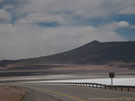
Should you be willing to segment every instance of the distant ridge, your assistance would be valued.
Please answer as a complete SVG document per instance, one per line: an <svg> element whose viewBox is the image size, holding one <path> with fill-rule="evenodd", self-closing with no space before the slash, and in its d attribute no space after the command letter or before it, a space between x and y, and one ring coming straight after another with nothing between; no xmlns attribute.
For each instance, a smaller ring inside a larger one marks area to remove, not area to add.
<svg viewBox="0 0 135 101"><path fill-rule="evenodd" d="M100 42L96 40L95 40L91 42L75 49L65 52L48 56L39 57L37 58L25 59L13 61L8 61L4 61L5 63L4 65L8 64L8 63L9 62L9 64L76 64L82 65L93 64L97 65L98 64L106 64L114 62L118 62L131 63L135 62L135 41L116 42ZM3 63L1 60L0 64L2 65Z"/></svg>

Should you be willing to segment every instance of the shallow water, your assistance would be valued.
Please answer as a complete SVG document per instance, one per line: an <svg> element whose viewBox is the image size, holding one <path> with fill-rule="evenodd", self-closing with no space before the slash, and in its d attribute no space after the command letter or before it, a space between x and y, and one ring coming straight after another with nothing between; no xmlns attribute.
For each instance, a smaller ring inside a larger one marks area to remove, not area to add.
<svg viewBox="0 0 135 101"><path fill-rule="evenodd" d="M111 79L109 78L95 78L91 79L93 78L89 79L84 79L86 78L80 79L71 79L71 78L67 80L53 80L45 81L47 80L43 81L45 80L38 81L34 81L26 82L24 83L40 83L41 84L50 83L54 82L52 83L57 82L75 82L84 83L82 82L89 83L97 83L110 85L111 83ZM131 77L122 77L114 78L113 80L113 84L116 85L126 85L135 86L135 77L133 76Z"/></svg>

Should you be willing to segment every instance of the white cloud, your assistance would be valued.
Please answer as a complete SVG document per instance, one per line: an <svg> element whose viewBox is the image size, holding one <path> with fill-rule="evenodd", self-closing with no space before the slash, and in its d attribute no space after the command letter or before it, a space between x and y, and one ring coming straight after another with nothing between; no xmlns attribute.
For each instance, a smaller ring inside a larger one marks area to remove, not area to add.
<svg viewBox="0 0 135 101"><path fill-rule="evenodd" d="M42 12L46 13L59 12L68 12L68 17L70 14L73 15L87 17L104 16L109 15L107 14L112 12L106 10L106 8L102 7L102 4L104 0L82 0L84 1L80 0L56 0L58 1L54 0L29 0L29 2L20 9L22 10L17 9L17 13L29 13Z"/></svg>
<svg viewBox="0 0 135 101"><path fill-rule="evenodd" d="M15 25L7 24L2 25L1 23L0 28L0 29L2 33L0 39L0 47L2 47L1 50L0 55L1 59L6 59L11 58L9 59L25 58L38 56L42 56L56 53L69 50L77 47L87 43L94 40L105 41L126 40L120 36L116 33L112 31L105 30L101 30L91 26L78 26L74 27L70 26L66 27L46 28L41 28L37 26L35 26L31 24L19 24Z"/></svg>
<svg viewBox="0 0 135 101"><path fill-rule="evenodd" d="M120 13L123 14L135 14L135 7L131 7L123 9Z"/></svg>
<svg viewBox="0 0 135 101"><path fill-rule="evenodd" d="M120 21L122 22L118 22L118 25L121 27L128 27L129 25L130 24L126 21Z"/></svg>
<svg viewBox="0 0 135 101"><path fill-rule="evenodd" d="M130 24L126 21L122 21L117 23L118 27L124 27L135 28L135 26Z"/></svg>
<svg viewBox="0 0 135 101"><path fill-rule="evenodd" d="M104 16L107 16L115 13L115 14L119 13L124 12L123 10L129 9L128 12L131 8L133 9L135 5L135 1L133 0L28 0L27 4L26 4L22 7L19 9L17 9L18 13L29 13L42 12L46 13L59 12L70 12L71 15L74 15L86 17Z"/></svg>
<svg viewBox="0 0 135 101"><path fill-rule="evenodd" d="M2 8L6 9L10 9L15 7L14 6L9 4L6 5Z"/></svg>
<svg viewBox="0 0 135 101"><path fill-rule="evenodd" d="M26 4L18 6L17 7L19 8L16 8L16 15L20 16L21 19L18 20L17 23L31 23L45 21L43 22L50 21L55 21L63 24L70 24L72 21L73 23L72 18L74 16L78 16L82 18L83 19L91 17L104 17L113 15L118 14L127 14L123 10L131 8L134 9L135 3L135 1L133 0L110 0L112 1L106 0L69 0L28 0ZM28 14L27 16L23 17L21 16L27 14ZM133 10L131 11L135 11L135 10Z"/></svg>
<svg viewBox="0 0 135 101"><path fill-rule="evenodd" d="M135 0L117 0L120 2L120 3L119 7L120 5L121 9L119 13L122 14L135 14ZM115 1L116 0L114 0L114 1Z"/></svg>
<svg viewBox="0 0 135 101"><path fill-rule="evenodd" d="M103 26L100 26L99 29L103 30L107 29L106 30L115 32L116 29L121 28L127 27L131 28L135 28L135 26L130 24L126 21L122 21L118 22L114 22L107 24Z"/></svg>
<svg viewBox="0 0 135 101"><path fill-rule="evenodd" d="M34 23L49 22L58 22L62 24L67 22L66 21L64 18L64 17L52 14L47 14L40 12L37 13L32 13L22 19L20 19L17 21L15 22L18 23L23 23L27 24Z"/></svg>
<svg viewBox="0 0 135 101"><path fill-rule="evenodd" d="M8 12L4 9L0 9L0 21L4 22L2 21L6 22L10 20L11 16L9 12Z"/></svg>

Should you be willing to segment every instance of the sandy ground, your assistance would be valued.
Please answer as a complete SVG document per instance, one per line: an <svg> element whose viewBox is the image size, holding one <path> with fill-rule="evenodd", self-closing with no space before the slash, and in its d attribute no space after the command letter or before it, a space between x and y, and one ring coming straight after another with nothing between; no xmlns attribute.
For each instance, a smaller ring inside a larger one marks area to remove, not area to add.
<svg viewBox="0 0 135 101"><path fill-rule="evenodd" d="M26 91L21 88L20 88L13 86L0 86L0 101L19 101L23 100L24 97L27 93L27 91Z"/></svg>

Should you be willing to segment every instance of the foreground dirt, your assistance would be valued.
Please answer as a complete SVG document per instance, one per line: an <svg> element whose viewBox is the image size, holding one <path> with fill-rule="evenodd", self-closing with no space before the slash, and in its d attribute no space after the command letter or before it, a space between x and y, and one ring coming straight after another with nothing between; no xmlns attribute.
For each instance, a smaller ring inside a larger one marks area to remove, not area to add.
<svg viewBox="0 0 135 101"><path fill-rule="evenodd" d="M21 88L20 88L13 86L0 86L0 101L22 101L24 97L27 93L27 91Z"/></svg>

